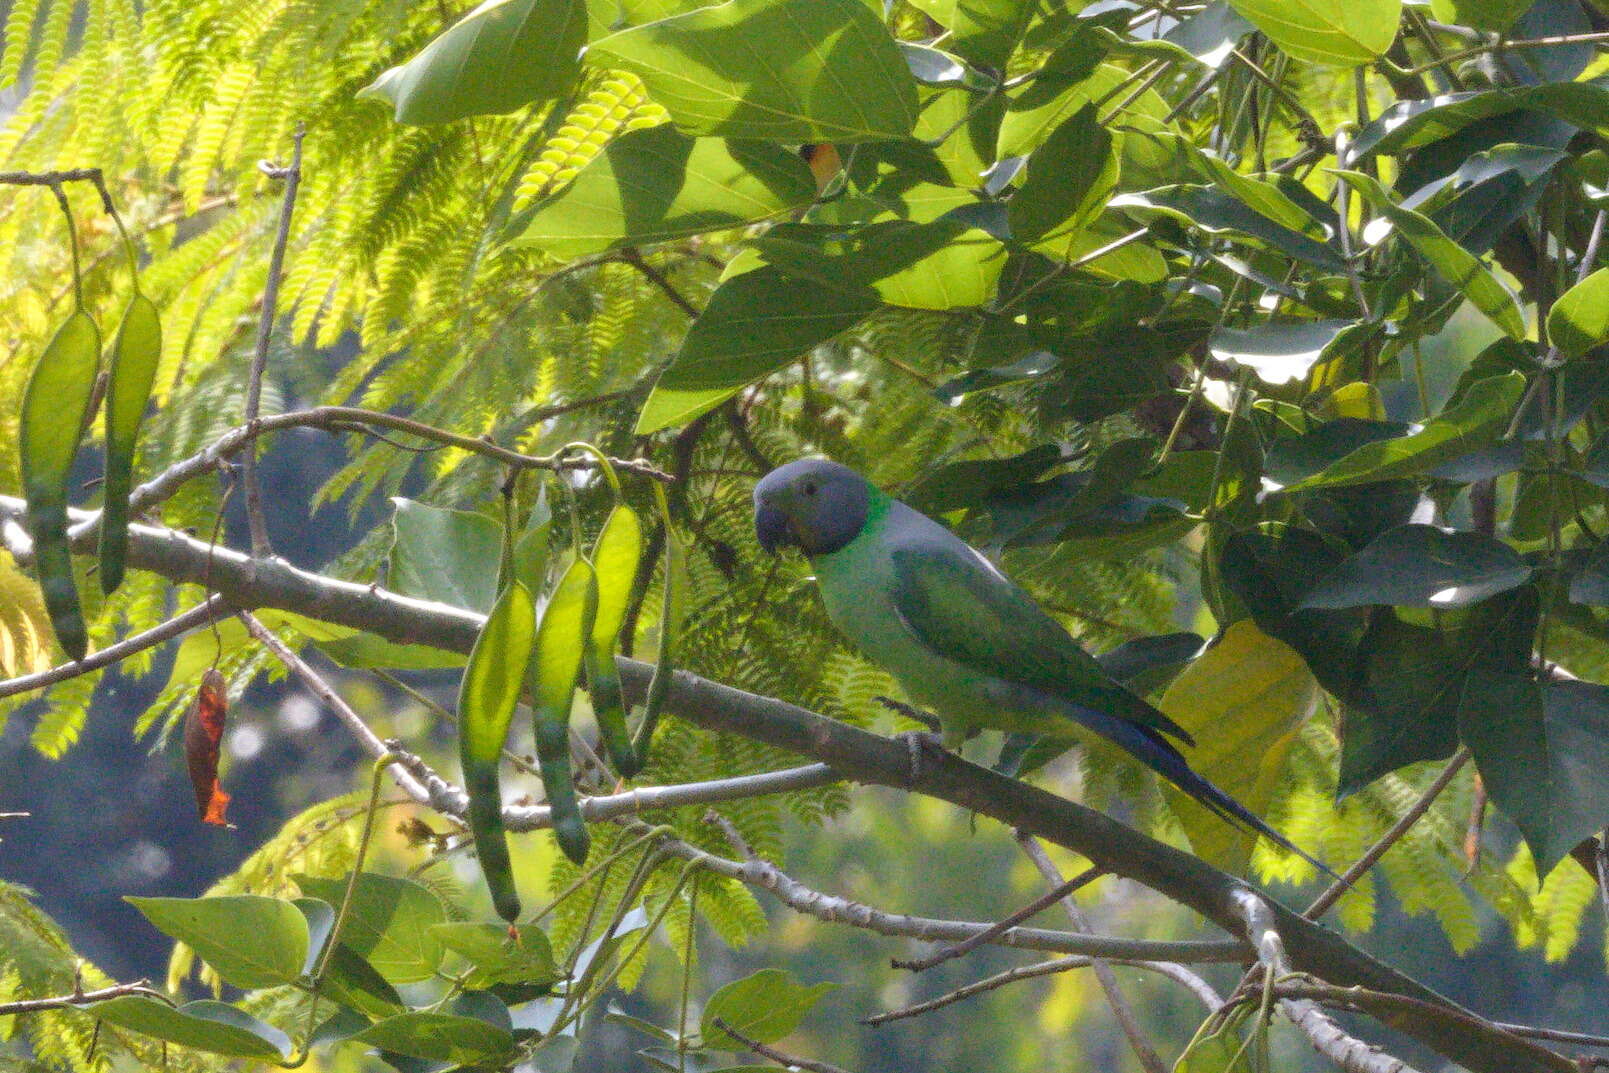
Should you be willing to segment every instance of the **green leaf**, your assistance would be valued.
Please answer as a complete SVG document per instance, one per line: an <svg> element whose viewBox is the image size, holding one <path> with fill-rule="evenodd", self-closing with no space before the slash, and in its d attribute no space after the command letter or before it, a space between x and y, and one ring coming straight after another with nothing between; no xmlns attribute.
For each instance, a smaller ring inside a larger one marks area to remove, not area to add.
<svg viewBox="0 0 1609 1073"><path fill-rule="evenodd" d="M1549 341L1567 357L1578 357L1594 347L1609 341L1609 267L1592 273L1560 296L1552 306L1547 320Z"/></svg>
<svg viewBox="0 0 1609 1073"><path fill-rule="evenodd" d="M1293 58L1319 64L1354 66L1369 63L1385 53L1396 37L1403 0L1229 0L1235 9Z"/></svg>
<svg viewBox="0 0 1609 1073"><path fill-rule="evenodd" d="M135 294L125 311L113 345L106 394L106 458L100 542L101 587L108 595L122 584L127 541L128 501L138 434L149 400L161 353L161 323L156 305L143 294Z"/></svg>
<svg viewBox="0 0 1609 1073"><path fill-rule="evenodd" d="M1254 31L1254 27L1237 13L1226 0L1217 0L1183 20L1157 39L1139 39L1123 36L1102 26L1097 31L1113 49L1159 56L1163 58L1191 60L1216 69L1226 62L1242 38Z"/></svg>
<svg viewBox="0 0 1609 1073"><path fill-rule="evenodd" d="M1513 296L1479 260L1450 238L1428 217L1396 204L1377 180L1360 172L1338 171L1337 175L1364 195L1386 218L1399 235L1439 274L1465 294L1471 303L1513 339L1522 340L1526 337L1525 319Z"/></svg>
<svg viewBox="0 0 1609 1073"><path fill-rule="evenodd" d="M1379 117L1362 128L1350 149L1354 161L1369 153L1399 154L1445 138L1478 121L1520 110L1535 110L1587 130L1609 131L1609 86L1601 82L1562 82L1440 95L1427 99L1401 101L1383 110Z"/></svg>
<svg viewBox="0 0 1609 1073"><path fill-rule="evenodd" d="M88 639L73 573L67 535L70 474L87 418L98 373L100 350L100 331L91 317L80 308L63 323L46 347L31 374L23 396L18 437L18 465L27 507L26 524L35 546L35 571L58 643L69 656L79 661L87 654Z"/></svg>
<svg viewBox="0 0 1609 1073"><path fill-rule="evenodd" d="M428 929L446 918L442 903L429 889L411 880L365 872L359 876L340 941L365 959L388 981L395 984L412 983L430 978L442 958L441 945ZM305 893L336 905L342 904L347 878L293 877Z"/></svg>
<svg viewBox="0 0 1609 1073"><path fill-rule="evenodd" d="M799 359L812 348L856 324L879 305L876 295L867 289L843 290L787 276L768 266L728 279L719 286L687 335L672 365L660 376L637 422L636 433L642 436L692 419L720 404L744 386Z"/></svg>
<svg viewBox="0 0 1609 1073"><path fill-rule="evenodd" d="M558 981L564 975L557 965L547 936L535 926L520 927L517 940L511 940L506 927L498 924L474 922L450 922L432 926L432 932L442 945L465 958L473 968L475 987L486 987L496 984L546 984Z"/></svg>
<svg viewBox="0 0 1609 1073"><path fill-rule="evenodd" d="M605 68L625 68L640 76L650 94L687 133L758 139L787 143L831 141L840 143L903 137L911 131L917 115L917 86L904 59L876 15L860 0L732 0L606 36L587 48L586 62Z"/></svg>
<svg viewBox="0 0 1609 1073"><path fill-rule="evenodd" d="M807 164L796 152L766 143L690 137L667 125L628 132L613 140L559 192L514 216L504 231L504 240L515 246L538 248L565 260L618 247L644 245L770 219L810 204L816 198L816 185Z"/></svg>
<svg viewBox="0 0 1609 1073"><path fill-rule="evenodd" d="M516 706L520 700L535 635L535 605L529 590L516 579L504 590L478 635L460 685L457 708L459 720L460 762L469 799L468 817L482 871L499 915L512 922L521 911L503 828L499 765Z"/></svg>
<svg viewBox="0 0 1609 1073"><path fill-rule="evenodd" d="M1392 609L1379 609L1371 614L1369 629L1357 651L1358 662L1339 690L1343 700L1343 746L1338 780L1340 793L1349 794L1384 774L1414 762L1450 757L1458 742L1458 705L1471 675L1484 670L1524 675L1531 660L1540 603L1535 585L1501 594L1464 611L1439 612L1439 629L1408 622Z"/></svg>
<svg viewBox="0 0 1609 1073"><path fill-rule="evenodd" d="M1277 223L1227 191L1214 186L1190 184L1177 184L1140 192L1118 194L1108 204L1113 208L1120 209L1142 220L1164 216L1195 227L1210 235L1252 240L1259 245L1274 249L1332 272L1344 272L1346 265L1338 252L1329 245Z"/></svg>
<svg viewBox="0 0 1609 1073"><path fill-rule="evenodd" d="M381 976L371 963L342 942L335 949L326 965L320 991L329 998L365 1015L364 1026L368 1023L367 1019L391 1016L405 1008L405 1003L392 985Z"/></svg>
<svg viewBox="0 0 1609 1073"><path fill-rule="evenodd" d="M777 969L763 969L747 977L724 985L711 996L704 1009L700 1027L703 1044L714 1047L743 1047L742 1043L715 1026L717 1017L748 1038L764 1043L772 1043L792 1033L814 1005L838 985L828 982L805 986L790 973Z"/></svg>
<svg viewBox="0 0 1609 1073"><path fill-rule="evenodd" d="M1307 609L1338 609L1381 604L1433 608L1464 608L1527 582L1534 571L1511 547L1479 532L1446 530L1432 525L1410 524L1391 529L1332 570L1309 592L1300 607Z"/></svg>
<svg viewBox="0 0 1609 1073"><path fill-rule="evenodd" d="M941 514L978 505L988 497L1032 481L1046 470L1063 460L1061 448L1054 444L1041 444L1017 455L1002 459L974 459L950 463L937 467L921 477L905 490L901 498L916 509L929 514Z"/></svg>
<svg viewBox="0 0 1609 1073"><path fill-rule="evenodd" d="M1465 685L1459 709L1459 731L1470 749L1494 803L1519 826L1536 860L1538 876L1545 876L1571 849L1603 828L1609 801L1609 687L1581 681L1549 681L1541 683L1521 674L1480 673L1471 676Z"/></svg>
<svg viewBox="0 0 1609 1073"><path fill-rule="evenodd" d="M389 69L357 94L361 98L382 98L394 104L396 121L411 124L441 123L476 115L508 113L532 101L554 99L570 91L579 73L579 53L587 38L587 8L585 0L486 0L406 63Z"/></svg>
<svg viewBox="0 0 1609 1073"><path fill-rule="evenodd" d="M496 582L502 542L501 528L495 520L477 513L436 507L394 496L393 541L388 560L389 587L397 593L483 613L488 612L497 598Z"/></svg>
<svg viewBox="0 0 1609 1073"><path fill-rule="evenodd" d="M351 1038L393 1053L426 1060L478 1066L500 1064L514 1049L514 1037L510 1031L475 1017L416 1010L396 1015L376 1023Z"/></svg>
<svg viewBox="0 0 1609 1073"><path fill-rule="evenodd" d="M308 921L290 901L255 895L233 895L192 899L126 897L159 930L190 947L229 984L244 989L264 988L292 982L300 977L309 948Z"/></svg>
<svg viewBox="0 0 1609 1073"><path fill-rule="evenodd" d="M1157 705L1197 739L1199 746L1190 751L1190 765L1258 815L1263 815L1273 800L1302 723L1316 709L1319 687L1301 657L1284 643L1262 632L1251 619L1244 619L1229 626L1220 638L1177 676ZM1228 823L1186 795L1169 788L1168 797L1196 853L1216 865L1238 873L1244 868L1256 836Z"/></svg>
<svg viewBox="0 0 1609 1073"><path fill-rule="evenodd" d="M1032 82L1012 99L1000 124L996 159L1028 154L1042 144L1057 125L1087 105L1099 103L1109 108L1111 100L1124 101L1128 95L1126 89L1131 80L1131 72L1114 64L1101 64L1083 77L1075 78L1055 71ZM1169 105L1153 90L1147 90L1128 104L1124 111L1107 119L1108 124L1128 126L1136 124L1147 130L1162 130Z"/></svg>
<svg viewBox="0 0 1609 1073"><path fill-rule="evenodd" d="M292 1046L289 1037L280 1030L253 1017L233 1005L207 1000L188 1003L176 1008L152 998L138 995L126 995L90 1005L84 1011L105 1023L178 1045L221 1055L279 1063L289 1059Z"/></svg>
<svg viewBox="0 0 1609 1073"><path fill-rule="evenodd" d="M1002 69L1024 32L1034 11L1034 5L1024 0L911 0L913 6L950 31L945 40L948 47L973 62Z"/></svg>
<svg viewBox="0 0 1609 1073"><path fill-rule="evenodd" d="M1506 426L1523 393L1525 378L1519 372L1477 380L1459 401L1409 435L1365 443L1319 471L1287 486L1287 491L1375 482L1427 472L1450 460L1486 446L1496 440Z"/></svg>
<svg viewBox="0 0 1609 1073"><path fill-rule="evenodd" d="M1118 165L1111 136L1099 123L1095 106L1091 102L1058 126L1028 158L1026 179L1009 201L1009 215L1012 237L1027 244L1051 240L1080 230L1101 212L1117 181Z"/></svg>
<svg viewBox="0 0 1609 1073"><path fill-rule="evenodd" d="M1533 6L1534 0L1430 0L1430 9L1436 19L1443 22L1462 25L1477 29L1500 33L1508 30L1518 18Z"/></svg>
<svg viewBox="0 0 1609 1073"><path fill-rule="evenodd" d="M1314 365L1334 352L1340 344L1349 343L1358 331L1372 331L1369 325L1343 320L1320 320L1316 321L1269 321L1245 330L1222 327L1213 328L1208 343L1211 354L1220 360L1251 368L1263 382L1276 385L1305 380Z"/></svg>

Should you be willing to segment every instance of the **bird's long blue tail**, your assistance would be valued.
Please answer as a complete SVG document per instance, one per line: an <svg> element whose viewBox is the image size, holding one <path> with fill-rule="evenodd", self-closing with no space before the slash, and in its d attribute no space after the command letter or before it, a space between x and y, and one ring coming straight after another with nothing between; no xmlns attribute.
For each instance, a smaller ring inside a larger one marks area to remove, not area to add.
<svg viewBox="0 0 1609 1073"><path fill-rule="evenodd" d="M1069 704L1067 714L1127 751L1171 782L1182 791L1227 822L1248 828L1308 862L1330 877L1339 879L1335 872L1289 840L1223 790L1190 768L1183 755L1156 730L1097 710Z"/></svg>

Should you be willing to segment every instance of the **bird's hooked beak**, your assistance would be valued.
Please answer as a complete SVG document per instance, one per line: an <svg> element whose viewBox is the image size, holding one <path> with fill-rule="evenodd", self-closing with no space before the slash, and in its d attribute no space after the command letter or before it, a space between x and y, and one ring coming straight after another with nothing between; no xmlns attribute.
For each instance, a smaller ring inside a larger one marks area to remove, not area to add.
<svg viewBox="0 0 1609 1073"><path fill-rule="evenodd" d="M797 545L798 541L790 527L788 515L775 507L763 503L756 506L755 517L755 526L758 543L768 553L775 555L780 548L790 545Z"/></svg>

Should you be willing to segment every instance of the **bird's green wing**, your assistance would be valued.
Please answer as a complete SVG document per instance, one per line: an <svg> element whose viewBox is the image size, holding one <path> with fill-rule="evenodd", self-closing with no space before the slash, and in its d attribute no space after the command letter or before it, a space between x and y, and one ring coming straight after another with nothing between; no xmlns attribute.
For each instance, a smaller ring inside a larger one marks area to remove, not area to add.
<svg viewBox="0 0 1609 1073"><path fill-rule="evenodd" d="M911 541L893 548L894 605L913 633L931 649L948 658L1001 679L1031 686L1064 700L1138 722L1194 745L1189 733L1151 705L1114 681L1032 598L968 545Z"/></svg>

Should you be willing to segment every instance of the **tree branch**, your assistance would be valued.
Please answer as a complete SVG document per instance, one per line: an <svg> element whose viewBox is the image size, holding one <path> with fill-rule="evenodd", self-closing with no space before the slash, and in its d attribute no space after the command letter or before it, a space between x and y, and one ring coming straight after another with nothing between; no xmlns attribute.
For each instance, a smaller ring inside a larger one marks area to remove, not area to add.
<svg viewBox="0 0 1609 1073"><path fill-rule="evenodd" d="M107 667L127 657L205 625L214 619L227 615L230 609L222 597L212 596L205 602L155 626L88 655L84 660L64 664L39 672L0 681L0 698L44 688L50 685Z"/></svg>
<svg viewBox="0 0 1609 1073"><path fill-rule="evenodd" d="M1070 849L1108 871L1136 880L1242 937L1250 934L1236 900L1245 896L1260 897L1247 883L1086 807L953 756L930 757L913 787L905 745L778 700L747 693L679 670L670 685L665 709L706 729L733 733L828 764L843 778L921 792ZM248 577L249 558L167 529L135 524L130 527L129 563L179 581L201 581L211 557L210 577L215 589L236 607L272 606L368 631L395 642L427 644L467 654L484 619L473 612L395 595L379 588L328 578L275 561L261 562L255 579ZM1461 1009L1423 985L1373 958L1335 933L1270 900L1266 904L1294 967L1341 986L1359 986L1415 998L1462 1013ZM1480 1073L1572 1073L1572 1065L1555 1052L1516 1039L1499 1047L1435 1019L1404 1017L1399 1027L1450 1059ZM30 549L18 523L25 505L17 497L0 496L0 536L20 560ZM618 661L627 698L640 702L655 668L624 657ZM93 534L74 533L74 545L81 550L93 550Z"/></svg>
<svg viewBox="0 0 1609 1073"><path fill-rule="evenodd" d="M1115 975L1106 961L1098 958L1092 960L1091 967L1119 1026L1143 1068L1149 1073L1167 1073L1167 1068L1146 1037L1132 1006L1122 992ZM1047 882L1057 891L1068 884L1044 850L1032 836L1019 832L1017 842ZM1090 934L1095 932L1086 916L1068 893L1059 899L1075 932Z"/></svg>
<svg viewBox="0 0 1609 1073"><path fill-rule="evenodd" d="M1063 881L1030 903L997 922L988 929L963 942L946 947L923 959L911 960L893 960L892 967L919 972L964 955L979 946L989 943L998 935L1061 901L1102 874L1099 869L1089 868L1072 879Z"/></svg>
<svg viewBox="0 0 1609 1073"><path fill-rule="evenodd" d="M0 1017L66 1008L76 1008L129 995L141 995L167 1003L171 1001L166 996L152 988L145 979L134 982L119 984L92 991L80 991L73 994L45 998L18 1000L0 1004Z"/></svg>
<svg viewBox="0 0 1609 1073"><path fill-rule="evenodd" d="M759 1055L790 1069L808 1070L812 1073L847 1073L846 1070L828 1063L794 1056L778 1050L743 1034L723 1019L717 1017L712 1020L720 1030L740 1043L754 1053Z"/></svg>

